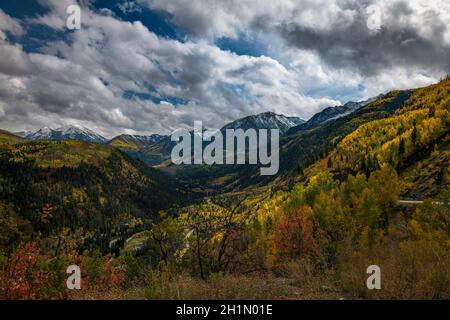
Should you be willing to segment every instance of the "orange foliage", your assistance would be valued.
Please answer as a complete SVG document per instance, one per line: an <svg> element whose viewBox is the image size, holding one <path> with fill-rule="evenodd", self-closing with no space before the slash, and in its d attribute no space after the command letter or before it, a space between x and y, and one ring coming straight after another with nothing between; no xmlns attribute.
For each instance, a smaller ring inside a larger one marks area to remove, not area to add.
<svg viewBox="0 0 450 320"><path fill-rule="evenodd" d="M290 210L284 214L280 220L276 229L273 240L275 248L279 256L286 258L295 258L318 254L319 247L315 237L315 233L317 230L314 226L311 217L313 210L308 206L304 206Z"/></svg>

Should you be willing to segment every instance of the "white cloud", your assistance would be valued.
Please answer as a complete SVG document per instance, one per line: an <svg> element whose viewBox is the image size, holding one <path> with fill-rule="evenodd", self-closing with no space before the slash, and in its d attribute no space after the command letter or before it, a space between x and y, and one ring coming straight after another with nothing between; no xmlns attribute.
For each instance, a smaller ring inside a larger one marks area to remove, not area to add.
<svg viewBox="0 0 450 320"><path fill-rule="evenodd" d="M14 35L22 35L24 31L20 23L8 15L0 8L0 30L3 31L7 31Z"/></svg>
<svg viewBox="0 0 450 320"><path fill-rule="evenodd" d="M275 28L281 24L287 25L294 24L320 31L340 30L345 31L358 17L361 12L365 12L368 6L373 4L379 7L382 13L382 24L387 28L395 28L404 27L413 28L426 38L434 38L436 30L432 27L438 22L442 22L444 38L449 39L450 29L450 2L446 0L388 0L368 0L364 1L356 0L278 0L274 1L260 0L199 0L195 1L185 0L136 0L141 4L153 9L163 10L171 14L173 22L197 35L219 37L225 36L230 37L236 36L240 32L245 32L255 26L263 26L267 29ZM398 8L404 8L408 11L399 16Z"/></svg>
<svg viewBox="0 0 450 320"><path fill-rule="evenodd" d="M0 73L11 75L24 75L30 72L31 65L28 56L24 54L21 47L17 45L12 45L5 43L0 43Z"/></svg>
<svg viewBox="0 0 450 320"><path fill-rule="evenodd" d="M377 95L381 93L385 93L391 90L403 90L423 87L432 83L439 81L439 77L428 74L426 70L419 72L416 70L412 71L402 68L393 68L392 70L387 70L382 74L375 77L369 77L366 81L366 88L364 94L364 98L369 98Z"/></svg>
<svg viewBox="0 0 450 320"><path fill-rule="evenodd" d="M425 85L437 80L444 71L408 63L384 66L380 71L368 75L354 67L357 63L351 59L355 52L364 48L353 46L359 40L332 47L334 56L348 55L350 63L335 62L316 45L306 49L296 42L295 34L306 30L323 35L322 40L337 32L344 40L353 35L348 32L361 18L361 8L357 0L304 0L300 1L288 0L268 1L262 0L186 1L139 0L139 4L166 11L172 15L172 21L191 32L185 42L159 37L138 21L133 23L121 21L112 15L95 13L85 6L82 13L82 30L69 33L70 43L59 41L47 43L40 53L26 53L20 45L9 42L5 32L21 35L23 31L21 24L0 10L0 97L1 104L0 126L13 130L32 129L45 125L54 126L78 124L95 129L108 136L123 133L167 133L176 128L192 126L194 120L202 120L207 127L216 128L239 117L266 111L271 111L308 118L324 107L338 104L351 93L363 98L376 95L387 90ZM442 0L427 4L422 0L410 1L407 7L401 7L404 1L396 0L387 4L379 0L385 9L383 24L396 30L409 29L439 49L450 43L449 13L437 10ZM237 37L242 33L261 32L265 34L270 57L241 56L220 49L213 43L217 37ZM63 31L65 25L66 9L72 0L39 0L51 9L50 13L27 22L41 24ZM155 101L123 98L126 91L154 96ZM182 105L172 105L173 98L181 99ZM124 10L132 10L134 2L129 1ZM293 34L293 38L285 37L281 30ZM416 63L422 63L421 59L414 57ZM403 41L417 41L409 38Z"/></svg>
<svg viewBox="0 0 450 320"><path fill-rule="evenodd" d="M11 64L17 68L22 64L22 73L5 69L1 73L10 75L9 81L21 81L22 87L13 86L7 82L0 84L0 99L15 106L8 109L0 122L9 126L20 126L20 122L26 123L31 116L40 125L48 125L47 121L73 122L99 128L101 132L109 136L131 130L139 132L168 132L179 127L192 126L194 120L203 120L208 127L218 127L239 117L270 110L291 115L309 116L321 108L339 102L329 99L316 99L302 95L297 72L289 70L272 58L241 56L222 50L204 41L188 41L184 43L175 40L159 38L139 22L132 23L120 21L113 17L95 14L84 9L83 29L72 34L71 45L60 42L48 43L43 54L33 53L24 53L20 47L9 44L4 48L15 51L11 56L18 61ZM154 95L166 103L155 103L150 100L124 99L122 94L127 90ZM188 103L180 106L169 104L170 97L180 98ZM53 21L54 17L50 14L41 20ZM156 94L150 91L149 84L158 90ZM57 9L53 14L59 16Z"/></svg>
<svg viewBox="0 0 450 320"><path fill-rule="evenodd" d="M126 1L126 2L118 4L118 8L124 13L126 14L129 13L138 12L142 12L142 7L137 4L136 2L130 1Z"/></svg>

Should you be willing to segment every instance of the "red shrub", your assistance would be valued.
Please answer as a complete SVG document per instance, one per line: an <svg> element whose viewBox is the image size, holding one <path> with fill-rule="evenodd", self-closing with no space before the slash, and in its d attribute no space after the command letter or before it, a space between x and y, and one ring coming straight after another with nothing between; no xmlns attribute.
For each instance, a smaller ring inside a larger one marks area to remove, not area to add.
<svg viewBox="0 0 450 320"><path fill-rule="evenodd" d="M16 251L4 260L2 266L0 274L0 299L15 300L30 300L37 299L40 292L42 292L48 278L48 273L38 269L37 265L40 254L39 249L35 243L22 243Z"/></svg>
<svg viewBox="0 0 450 320"><path fill-rule="evenodd" d="M125 270L123 266L116 264L114 260L111 260L109 256L103 257L94 256L92 257L83 257L81 264L81 267L83 274L81 286L82 290L87 289L102 292L107 291L111 288L121 286L125 281Z"/></svg>
<svg viewBox="0 0 450 320"><path fill-rule="evenodd" d="M310 218L312 213L311 207L305 206L304 207L296 208L285 213L279 222L277 226L273 240L278 255L284 258L294 259L303 257L306 255L313 255L317 254L318 246L314 236L314 227Z"/></svg>

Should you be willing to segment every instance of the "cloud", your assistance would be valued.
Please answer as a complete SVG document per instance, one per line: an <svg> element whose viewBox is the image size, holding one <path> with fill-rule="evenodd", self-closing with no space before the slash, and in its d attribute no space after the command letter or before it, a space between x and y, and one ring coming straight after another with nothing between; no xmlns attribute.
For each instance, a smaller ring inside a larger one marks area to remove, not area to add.
<svg viewBox="0 0 450 320"><path fill-rule="evenodd" d="M124 3L120 3L117 5L120 10L124 13L127 14L127 13L142 12L142 7L137 4L136 2L130 1L125 1Z"/></svg>
<svg viewBox="0 0 450 320"><path fill-rule="evenodd" d="M257 0L200 0L196 1L184 0L175 0L171 1L159 0L137 0L138 3L151 9L164 11L170 14L171 18L171 22L181 27L190 32L191 36L198 38L215 38L226 37L235 38L241 33L249 32L252 26L258 25L270 28L286 19L291 19L296 10L301 7L295 3L302 1L290 0L279 0L275 1Z"/></svg>
<svg viewBox="0 0 450 320"><path fill-rule="evenodd" d="M367 0L363 1L349 0L281 0L277 1L251 0L202 0L194 2L185 0L166 1L162 0L140 0L140 3L152 8L166 11L172 15L172 22L190 31L194 37L237 37L240 33L261 30L268 32L275 32L286 41L286 46L316 51L324 62L336 68L352 68L364 75L372 75L399 65L426 67L431 73L439 70L450 71L450 61L448 57L450 47L450 3L446 0L429 1L425 0ZM379 9L382 28L380 32L374 32L367 25L372 13L366 11L371 4Z"/></svg>
<svg viewBox="0 0 450 320"><path fill-rule="evenodd" d="M0 33L1 31L5 32L5 31L9 32L14 35L22 35L24 31L20 23L16 20L12 18L8 15L0 8Z"/></svg>
<svg viewBox="0 0 450 320"><path fill-rule="evenodd" d="M49 42L39 53L27 53L19 46L8 44L4 47L12 52L14 71L0 65L1 74L8 77L0 85L0 99L9 106L0 120L0 124L17 129L25 123L29 125L63 125L69 123L85 125L96 129L108 136L131 131L145 133L157 132L167 133L180 127L191 127L194 120L203 120L208 127L217 128L236 118L269 110L287 114L308 117L325 106L340 103L332 99L307 97L302 93L295 70L289 70L273 58L241 56L220 49L206 41L180 41L158 37L140 22L125 22L108 15L102 15L83 8L83 29L70 34L70 41ZM32 22L46 24L62 14L63 7L54 6L55 11ZM152 99L128 98L124 97L124 92L131 92L154 96L162 102L156 102ZM177 106L173 101L178 99L185 102ZM0 58L7 53L0 50Z"/></svg>
<svg viewBox="0 0 450 320"><path fill-rule="evenodd" d="M94 8L94 3L88 1L82 11L82 30L74 32L65 31L66 7L74 1L64 0L38 0L51 11L21 23L0 10L0 74L0 126L12 130L35 129L39 126L59 126L67 124L78 124L95 129L107 136L123 133L166 133L181 127L191 127L194 120L202 120L208 128L218 128L227 122L247 115L270 111L308 118L325 107L377 95L388 90L421 86L435 81L450 68L448 56L450 44L450 7L445 0L431 2L419 0L367 1L345 0L201 0L197 1L177 0L170 1L154 0L123 1L118 4L125 12L143 7L167 12L171 22L188 31L188 36L182 41L158 36L139 21L130 22L120 20L110 11ZM36 52L26 52L20 44L7 38L8 33L27 38L22 23L29 28L41 24L64 33L65 39L48 41ZM267 55L256 57L236 54L216 46L216 40L223 37L238 38L243 34L260 35L258 41L266 41ZM382 29L377 33L367 27L366 7L376 3L382 10Z"/></svg>
<svg viewBox="0 0 450 320"><path fill-rule="evenodd" d="M28 56L24 54L21 47L17 45L11 45L4 43L0 43L0 73L8 75L25 75L30 72L31 66Z"/></svg>
<svg viewBox="0 0 450 320"><path fill-rule="evenodd" d="M448 57L450 45L446 40L449 29L450 16L441 14L443 7L450 9L448 2L440 7L435 4L431 6L427 3L420 1L407 2L403 1L376 1L372 2L380 7L382 27L380 31L375 32L367 27L367 20L366 7L356 3L347 6L347 10L353 11L351 18L343 24L341 19L331 22L331 28L322 29L306 26L302 23L290 22L280 25L278 29L279 34L284 37L290 46L312 50L318 53L324 62L337 68L354 69L360 73L368 76L379 74L398 66L425 69L430 73L443 72L450 70L450 61Z"/></svg>

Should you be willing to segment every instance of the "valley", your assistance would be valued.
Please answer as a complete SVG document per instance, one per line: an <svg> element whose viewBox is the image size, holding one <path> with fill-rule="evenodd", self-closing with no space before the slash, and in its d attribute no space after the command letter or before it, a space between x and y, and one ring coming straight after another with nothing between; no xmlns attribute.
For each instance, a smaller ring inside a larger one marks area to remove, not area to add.
<svg viewBox="0 0 450 320"><path fill-rule="evenodd" d="M280 129L280 170L277 176L260 176L258 165L175 165L170 162L170 153L174 145L169 136L154 135L146 136L124 135L108 140L88 129L74 127L53 130L47 128L20 137L0 130L0 246L3 250L2 261L14 258L22 243L33 241L39 248L52 280L66 261L74 261L82 265L91 283L89 294L102 295L100 287L109 288L120 285L120 296L136 295L140 298L173 298L173 286L201 286L224 281L232 288L234 281L255 280L255 286L263 286L262 282L273 283L273 279L288 279L303 297L318 296L365 298L407 297L449 297L448 277L450 232L449 216L450 183L448 170L450 162L450 78L429 87L391 92L362 103L350 103L334 110L326 109L308 121L269 113L244 118L226 125L221 129ZM364 265L376 258L399 284L390 286L382 293L362 291L357 287ZM412 276L400 266L415 264L420 279L418 286L408 282ZM182 298L197 298L196 294L184 289ZM235 298L235 291L226 292L225 298ZM135 286L148 288L140 292L132 291ZM54 293L42 289L41 294L50 296ZM443 287L433 286L435 280L443 283ZM417 256L420 262L410 260L411 255ZM286 298L277 291L275 298Z"/></svg>

